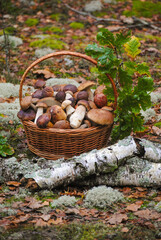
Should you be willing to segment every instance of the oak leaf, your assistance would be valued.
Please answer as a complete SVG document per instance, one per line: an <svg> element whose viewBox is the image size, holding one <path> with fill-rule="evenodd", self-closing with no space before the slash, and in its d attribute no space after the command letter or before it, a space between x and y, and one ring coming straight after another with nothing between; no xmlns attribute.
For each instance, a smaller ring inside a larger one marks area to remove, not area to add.
<svg viewBox="0 0 161 240"><path fill-rule="evenodd" d="M126 214L122 214L116 213L112 215L108 221L111 225L113 225L121 223L122 221L126 221L128 218Z"/></svg>

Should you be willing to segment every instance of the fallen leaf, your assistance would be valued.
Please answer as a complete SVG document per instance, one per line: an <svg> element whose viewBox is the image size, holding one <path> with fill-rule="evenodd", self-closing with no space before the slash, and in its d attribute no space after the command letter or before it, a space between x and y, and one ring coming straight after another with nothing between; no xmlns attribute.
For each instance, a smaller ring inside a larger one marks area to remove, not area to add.
<svg viewBox="0 0 161 240"><path fill-rule="evenodd" d="M126 227L123 227L121 231L121 232L125 232L125 233L129 231L130 230Z"/></svg>
<svg viewBox="0 0 161 240"><path fill-rule="evenodd" d="M63 222L62 218L57 218L56 220L52 219L51 218L48 222L48 224L52 224L57 225L58 224L62 224Z"/></svg>
<svg viewBox="0 0 161 240"><path fill-rule="evenodd" d="M51 78L56 76L55 75L55 74L50 71L47 69L41 69L33 71L33 73L39 75L43 75L45 79Z"/></svg>
<svg viewBox="0 0 161 240"><path fill-rule="evenodd" d="M137 201L136 203L131 204L126 207L126 210L130 211L134 211L135 212L136 211L141 207L142 203L141 201L138 205Z"/></svg>
<svg viewBox="0 0 161 240"><path fill-rule="evenodd" d="M11 185L17 187L21 185L21 183L20 182L12 181L8 181L6 184L10 186Z"/></svg>
<svg viewBox="0 0 161 240"><path fill-rule="evenodd" d="M79 210L75 208L69 208L64 212L67 214L71 215L75 215L79 214Z"/></svg>
<svg viewBox="0 0 161 240"><path fill-rule="evenodd" d="M0 198L0 204L6 199L2 197L1 197Z"/></svg>
<svg viewBox="0 0 161 240"><path fill-rule="evenodd" d="M51 215L49 214L44 214L40 216L44 221L48 221L50 219Z"/></svg>
<svg viewBox="0 0 161 240"><path fill-rule="evenodd" d="M49 226L48 222L43 221L40 217L38 220L35 220L35 226L38 227L42 227Z"/></svg>
<svg viewBox="0 0 161 240"><path fill-rule="evenodd" d="M153 126L152 128L153 134L158 135L156 136L161 136L161 129L157 128L159 127Z"/></svg>
<svg viewBox="0 0 161 240"><path fill-rule="evenodd" d="M32 209L37 209L43 207L43 203L42 205L41 201L37 201L37 200L33 198L29 203L27 206Z"/></svg>
<svg viewBox="0 0 161 240"><path fill-rule="evenodd" d="M22 215L18 218L16 218L12 221L10 221L14 224L17 223L15 224L27 221L30 217L30 215L28 214L24 215Z"/></svg>
<svg viewBox="0 0 161 240"><path fill-rule="evenodd" d="M121 223L122 221L126 221L128 218L126 214L122 214L116 213L112 215L108 221L109 223L113 225Z"/></svg>
<svg viewBox="0 0 161 240"><path fill-rule="evenodd" d="M134 213L134 215L139 216L137 217L148 219L148 220L151 219L156 219L160 217L160 214L155 211L151 211L148 209L144 209L146 210L141 210Z"/></svg>

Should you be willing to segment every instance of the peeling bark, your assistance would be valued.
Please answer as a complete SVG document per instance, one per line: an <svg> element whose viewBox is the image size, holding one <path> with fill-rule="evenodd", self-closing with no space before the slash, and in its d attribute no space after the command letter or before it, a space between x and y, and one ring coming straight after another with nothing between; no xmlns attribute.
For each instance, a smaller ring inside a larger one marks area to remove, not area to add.
<svg viewBox="0 0 161 240"><path fill-rule="evenodd" d="M132 137L128 137L109 147L104 148L100 150L94 150L88 153L80 155L81 156L71 158L66 161L62 161L58 166L55 161L52 168L43 170L39 170L28 176L32 178L37 182L40 187L55 187L63 185L67 185L71 184L75 182L82 185L96 185L105 184L111 186L117 186L115 185L123 186L127 185L146 186L161 186L161 164L158 162L161 162L161 148L157 147L149 141L143 140L139 140L140 147L145 151L141 152L137 145L135 141ZM137 157L133 157L137 155L143 155L143 160ZM84 181L84 179L89 176L94 176L89 178ZM144 160L145 157L148 160Z"/></svg>

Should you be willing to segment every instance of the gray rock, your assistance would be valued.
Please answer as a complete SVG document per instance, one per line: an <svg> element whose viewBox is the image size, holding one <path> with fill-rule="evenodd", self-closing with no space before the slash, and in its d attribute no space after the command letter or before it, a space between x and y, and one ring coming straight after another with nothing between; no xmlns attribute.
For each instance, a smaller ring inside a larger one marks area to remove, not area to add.
<svg viewBox="0 0 161 240"><path fill-rule="evenodd" d="M79 85L79 84L76 80L72 79L64 78L51 78L47 80L46 83L47 86L52 86L58 84L72 84L76 86L77 88Z"/></svg>

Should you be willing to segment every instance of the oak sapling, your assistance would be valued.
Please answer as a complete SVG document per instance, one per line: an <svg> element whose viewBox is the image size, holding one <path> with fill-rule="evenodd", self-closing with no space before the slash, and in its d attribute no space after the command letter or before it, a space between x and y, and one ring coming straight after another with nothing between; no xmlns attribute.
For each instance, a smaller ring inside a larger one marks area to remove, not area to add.
<svg viewBox="0 0 161 240"><path fill-rule="evenodd" d="M116 84L118 95L117 104L117 108L114 113L115 113L115 124L112 131L112 140L122 139L129 135L133 132L144 131L143 123L144 123L143 117L141 114L141 110L145 110L151 107L151 101L150 94L153 89L153 80L150 75L149 71L149 67L144 62L140 63L136 60L137 55L139 55L141 51L140 48L140 43L137 37L131 35L131 31L118 33L115 35L106 29L101 29L97 36L98 46L96 43L88 45L86 49L86 53L98 61L97 70L99 74L98 77L100 85L105 85L103 92L107 96L108 102L114 102L114 96L112 88L106 74L110 74Z"/></svg>

